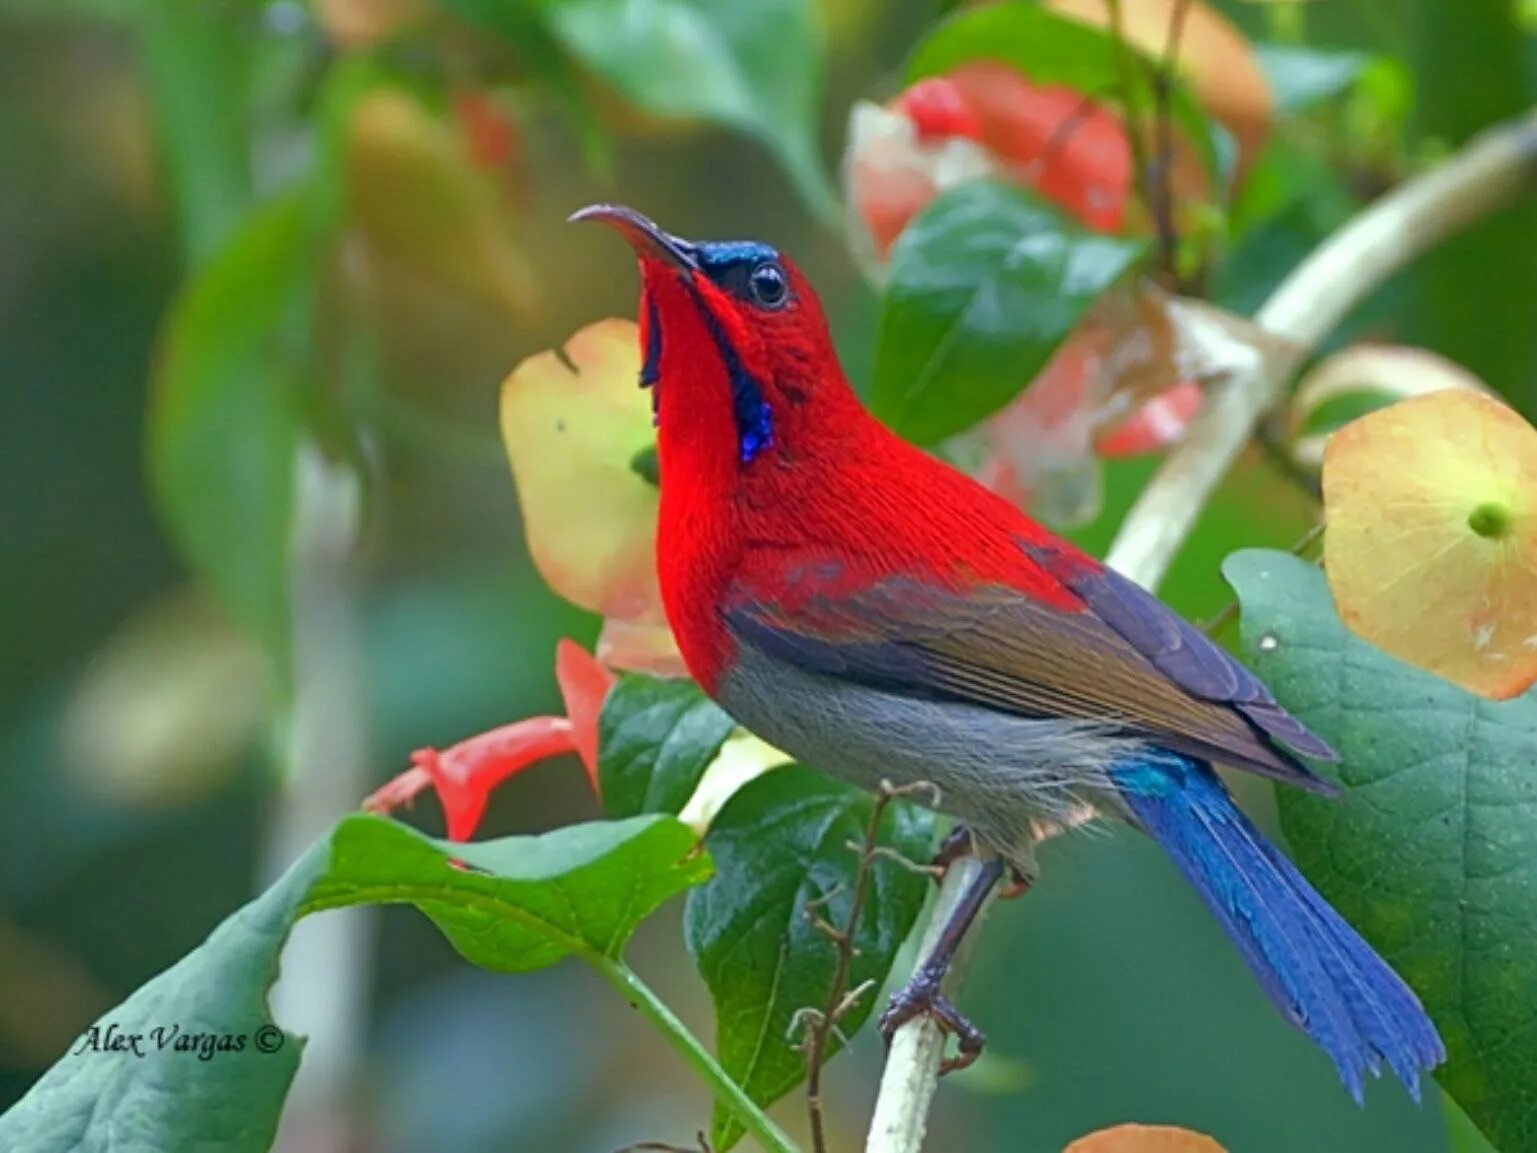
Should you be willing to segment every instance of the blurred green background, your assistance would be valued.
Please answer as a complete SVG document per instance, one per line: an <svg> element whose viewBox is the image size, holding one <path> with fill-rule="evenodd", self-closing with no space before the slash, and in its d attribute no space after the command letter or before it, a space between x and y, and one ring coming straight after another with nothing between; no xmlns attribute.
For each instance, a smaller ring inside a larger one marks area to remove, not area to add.
<svg viewBox="0 0 1537 1153"><path fill-rule="evenodd" d="M302 170L325 162L326 83L339 51L310 7L217 0L0 0L0 548L0 1109L17 1098L99 1013L191 948L331 819L406 765L409 752L557 706L550 661L560 635L591 642L598 623L554 599L531 569L495 421L497 386L514 363L599 317L633 312L632 274L611 237L559 225L574 207L608 197L640 206L683 235L764 237L792 253L822 291L855 380L867 373L873 305L838 235L817 224L766 149L716 128L651 122L595 99L569 115L549 45L449 22L368 61L428 91L491 75L514 117L500 204L518 271L489 291L408 245L385 255L348 240L320 275L321 300L352 308L364 283L366 349L331 349L306 363L324 448L362 481L355 547L334 565L306 611L322 613L321 652L346 663L338 709L296 719L259 648L190 587L158 521L146 480L146 405L168 308L223 228ZM1447 1149L1439 1101L1416 1109L1394 1084L1374 1086L1358 1111L1321 1054L1274 1013L1201 907L1148 842L1108 833L1053 842L1030 898L995 910L964 998L990 1036L989 1059L940 1094L933 1148L1036 1153L1117 1121L1172 1122L1211 1134L1236 1153ZM390 910L347 920L328 914L281 993L332 1036L302 1072L278 1148L422 1153L609 1150L645 1138L685 1142L708 1121L708 1097L657 1039L577 965L514 980L469 969L419 916ZM1537 54L1513 4L1474 0L1319 3L1305 7L1307 43L1395 56L1413 79L1405 155L1447 148L1537 98ZM1531 415L1537 380L1537 227L1527 209L1493 219L1389 286L1348 329L1427 343L1469 364ZM1164 591L1190 617L1210 616L1226 602L1216 563L1238 544L1291 545L1314 511L1253 455L1206 515ZM892 95L903 56L940 5L839 0L828 7L822 144L831 169L853 99ZM1330 179L1245 240L1216 280L1216 298L1246 310L1369 189ZM499 794L484 833L536 830L597 815L575 762L536 768ZM709 1005L686 957L673 908L641 930L635 965L706 1036ZM838 1147L856 1147L880 1068L880 1040L866 1032L831 1073ZM1082 538L1102 549L1149 463L1114 469L1105 514ZM342 754L322 782L286 767L297 725ZM1294 5L1223 5L1257 39L1273 35ZM230 295L211 322L239 328L245 302ZM1265 816L1269 791L1248 787L1243 798ZM411 819L439 828L430 800ZM777 1112L798 1125L798 1097ZM253 539L249 565L271 564Z"/></svg>

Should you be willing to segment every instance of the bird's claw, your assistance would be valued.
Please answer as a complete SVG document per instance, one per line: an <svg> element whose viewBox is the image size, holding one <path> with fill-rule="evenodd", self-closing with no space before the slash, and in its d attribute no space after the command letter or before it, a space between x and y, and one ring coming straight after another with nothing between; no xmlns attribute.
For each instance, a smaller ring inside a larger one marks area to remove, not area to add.
<svg viewBox="0 0 1537 1153"><path fill-rule="evenodd" d="M997 899L1002 900L1010 900L1023 896L1032 887L1033 879L1014 865L1009 865L1008 881L997 889Z"/></svg>
<svg viewBox="0 0 1537 1153"><path fill-rule="evenodd" d="M920 1016L928 1016L943 1033L957 1038L956 1055L943 1059L939 1069L940 1076L970 1066L981 1054L985 1045L985 1035L959 1012L941 990L941 977L918 973L901 989L893 995L878 1023L879 1030L889 1048L895 1032L906 1023Z"/></svg>

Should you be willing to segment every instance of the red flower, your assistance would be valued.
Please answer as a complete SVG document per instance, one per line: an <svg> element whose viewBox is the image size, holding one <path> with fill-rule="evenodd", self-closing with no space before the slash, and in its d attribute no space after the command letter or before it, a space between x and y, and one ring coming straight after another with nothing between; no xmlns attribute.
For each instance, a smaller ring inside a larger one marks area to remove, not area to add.
<svg viewBox="0 0 1537 1153"><path fill-rule="evenodd" d="M586 651L570 640L562 640L556 650L556 677L566 706L566 715L529 718L476 735L441 751L430 748L416 750L411 757L413 768L391 780L363 803L365 809L386 814L410 803L428 784L435 789L443 808L449 839L459 841L469 840L482 818L491 790L532 765L565 753L576 753L582 760L595 795L598 791L598 718L614 677Z"/></svg>
<svg viewBox="0 0 1537 1153"><path fill-rule="evenodd" d="M845 177L858 232L856 247L871 253L879 266L908 222L941 191L979 176L1001 179L1035 189L1096 231L1119 230L1131 185L1131 153L1119 118L1068 88L1035 84L1005 64L974 60L945 75L918 81L883 108L866 103L855 106L845 160Z"/></svg>

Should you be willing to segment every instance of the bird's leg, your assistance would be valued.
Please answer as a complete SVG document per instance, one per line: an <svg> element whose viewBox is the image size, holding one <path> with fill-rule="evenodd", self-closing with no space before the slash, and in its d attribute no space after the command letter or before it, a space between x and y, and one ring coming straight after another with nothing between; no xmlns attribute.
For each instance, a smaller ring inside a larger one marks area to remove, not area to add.
<svg viewBox="0 0 1537 1153"><path fill-rule="evenodd" d="M879 1022L879 1028L888 1045L897 1029L917 1016L927 1015L945 1032L957 1037L957 1054L942 1064L941 1074L971 1065L982 1052L985 1042L984 1034L963 1017L943 993L942 985L962 939L981 911L992 889L1004 874L1006 866L1001 858L993 857L984 862L978 875L971 880L944 924L934 947L909 980L891 999Z"/></svg>

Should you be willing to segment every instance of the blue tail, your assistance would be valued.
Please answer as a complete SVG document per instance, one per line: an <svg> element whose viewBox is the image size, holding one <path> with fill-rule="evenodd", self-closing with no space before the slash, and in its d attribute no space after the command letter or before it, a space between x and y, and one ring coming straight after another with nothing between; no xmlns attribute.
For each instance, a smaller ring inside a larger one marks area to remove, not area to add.
<svg viewBox="0 0 1537 1153"><path fill-rule="evenodd" d="M1393 971L1241 813L1210 766L1171 754L1115 769L1112 774L1133 814L1203 897L1276 1006L1329 1054L1350 1094L1360 1103L1366 1072L1378 1075L1384 1060L1418 1101L1420 1073L1445 1060L1444 1045L1416 997Z"/></svg>

